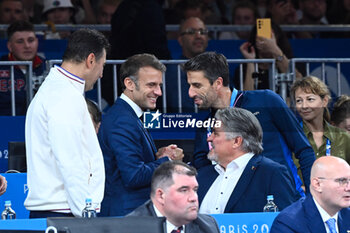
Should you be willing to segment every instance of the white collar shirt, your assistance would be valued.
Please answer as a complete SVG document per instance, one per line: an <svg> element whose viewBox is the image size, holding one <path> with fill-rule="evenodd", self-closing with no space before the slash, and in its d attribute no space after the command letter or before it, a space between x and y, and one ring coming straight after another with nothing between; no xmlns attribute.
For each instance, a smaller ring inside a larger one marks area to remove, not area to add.
<svg viewBox="0 0 350 233"><path fill-rule="evenodd" d="M167 232L166 230L167 233L171 233L172 231L177 229L179 227L177 227L167 220L166 221L166 228ZM153 205L154 209L157 216L158 217L164 217L161 213L156 207L153 203ZM185 227L184 225L182 226L183 228L181 232L182 233L186 232L185 231Z"/></svg>
<svg viewBox="0 0 350 233"><path fill-rule="evenodd" d="M325 228L327 232L328 233L330 233L330 230L326 222L327 221L331 218L333 218L337 221L335 223L336 229L336 231L339 233L338 224L337 225L338 219L338 212L333 216L331 216L321 207L317 201L313 198L313 199L320 214L323 222L325 226Z"/></svg>
<svg viewBox="0 0 350 233"><path fill-rule="evenodd" d="M206 194L201 204L199 212L203 214L220 214L224 213L225 208L233 191L235 188L244 170L249 161L254 155L253 153L247 153L232 161L227 165L226 170L219 164L215 165L215 169L219 175L213 183Z"/></svg>
<svg viewBox="0 0 350 233"><path fill-rule="evenodd" d="M124 94L121 94L120 98L127 102L134 111L138 118L140 118L143 114L143 112L141 108L127 96L123 93Z"/></svg>

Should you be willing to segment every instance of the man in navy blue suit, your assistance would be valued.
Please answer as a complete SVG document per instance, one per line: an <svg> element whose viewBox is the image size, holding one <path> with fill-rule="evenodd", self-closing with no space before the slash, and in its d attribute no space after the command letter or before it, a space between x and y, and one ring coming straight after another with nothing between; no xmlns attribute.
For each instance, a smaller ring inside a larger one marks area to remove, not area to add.
<svg viewBox="0 0 350 233"><path fill-rule="evenodd" d="M143 115L143 111L147 109L155 109L157 98L162 95L161 87L162 83L162 76L165 71L165 67L154 55L146 54L139 54L131 57L122 64L120 72L120 79L123 90L123 94L117 99L115 103L103 118L99 134L99 141L104 157L106 172L106 178L105 193L101 211L101 216L123 216L129 213L149 199L151 179L154 170L162 163L169 160L181 160L183 156L182 150L175 145L171 145L157 150L151 136L145 128L139 118Z"/></svg>
<svg viewBox="0 0 350 233"><path fill-rule="evenodd" d="M304 194L301 188L302 182L297 174L297 170L292 158L292 152L299 161L303 178L305 183L306 189L308 189L311 166L315 159L314 153L307 139L294 114L288 107L280 96L270 90L242 91L234 90L229 89L229 70L227 60L222 54L218 54L214 52L206 52L196 56L185 63L184 69L187 73L187 80L190 86L189 91L189 96L194 99L195 104L201 109L210 109L213 116L216 110L228 107L238 107L246 109L253 113L259 121L262 127L264 135L263 142L264 151L263 155L281 164L286 166L291 175L294 179L296 188L302 196ZM209 150L208 144L206 140L209 133L210 135L210 129L203 128L198 130L196 137L194 157L194 165L197 169L210 163L207 158Z"/></svg>
<svg viewBox="0 0 350 233"><path fill-rule="evenodd" d="M311 195L308 195L288 207L279 214L274 221L270 233L350 233L350 167L344 159L331 156L323 156L315 161L311 171L311 180L310 191Z"/></svg>
<svg viewBox="0 0 350 233"><path fill-rule="evenodd" d="M208 139L213 149L208 155L209 159L216 162L216 165L209 165L199 169L197 178L199 185L198 194L200 205L200 213L212 214L246 212L262 212L268 195L273 195L277 206L282 209L288 206L300 197L294 187L292 179L285 166L279 164L261 155L262 149L262 129L258 120L252 113L247 110L239 108L225 108L217 111L214 118L222 125L215 127Z"/></svg>

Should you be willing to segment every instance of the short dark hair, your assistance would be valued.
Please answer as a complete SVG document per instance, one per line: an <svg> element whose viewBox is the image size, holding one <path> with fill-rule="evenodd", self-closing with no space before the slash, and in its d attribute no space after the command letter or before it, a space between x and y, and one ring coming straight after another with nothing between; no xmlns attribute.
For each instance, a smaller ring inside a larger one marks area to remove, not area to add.
<svg viewBox="0 0 350 233"><path fill-rule="evenodd" d="M174 182L173 178L173 174L180 174L190 176L197 176L197 172L195 168L190 166L183 162L173 160L175 161L168 161L161 164L154 172L153 177L152 175L151 190L151 196L152 198L155 194L156 190L159 188L165 189L171 186Z"/></svg>
<svg viewBox="0 0 350 233"><path fill-rule="evenodd" d="M331 121L337 126L343 121L347 118L349 118L350 116L350 96L346 95L341 95L334 104L333 109L331 116Z"/></svg>
<svg viewBox="0 0 350 233"><path fill-rule="evenodd" d="M211 84L220 77L222 77L224 86L229 86L229 69L226 57L222 54L219 54L215 52L204 52L192 58L188 61L182 66L184 72L195 71L203 71L204 73L205 78L207 78Z"/></svg>
<svg viewBox="0 0 350 233"><path fill-rule="evenodd" d="M87 58L90 53L94 54L97 60L101 59L104 49L106 53L109 51L110 45L108 41L104 35L96 30L92 29L80 29L71 34L68 39L68 44L63 56L63 61L70 61L78 63L82 62Z"/></svg>
<svg viewBox="0 0 350 233"><path fill-rule="evenodd" d="M88 110L92 117L93 122L96 124L100 123L102 118L102 114L98 106L95 102L91 100L86 98L86 100L85 98L87 104Z"/></svg>
<svg viewBox="0 0 350 233"><path fill-rule="evenodd" d="M8 40L10 40L14 33L20 31L29 31L34 32L34 28L33 24L28 21L23 20L19 20L9 25L8 29L7 27L7 32Z"/></svg>
<svg viewBox="0 0 350 233"><path fill-rule="evenodd" d="M155 56L151 54L144 53L142 54L137 54L130 57L121 65L120 72L120 77L119 77L121 85L123 90L126 88L124 82L125 78L129 77L133 80L136 85L138 85L138 73L140 69L140 68L149 66L164 73L166 69L165 65L160 62Z"/></svg>

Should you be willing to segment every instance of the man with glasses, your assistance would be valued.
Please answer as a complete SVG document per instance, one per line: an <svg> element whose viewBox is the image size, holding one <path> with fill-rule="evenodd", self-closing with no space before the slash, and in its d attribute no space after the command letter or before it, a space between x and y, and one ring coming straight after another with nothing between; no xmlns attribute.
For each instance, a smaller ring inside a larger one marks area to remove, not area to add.
<svg viewBox="0 0 350 233"><path fill-rule="evenodd" d="M350 232L350 166L346 161L340 158L332 156L323 156L315 161L311 170L311 179L310 190L311 194L301 199L285 209L278 215L274 221L270 233L287 233L291 232L296 233L303 233L307 232L314 233L343 233Z"/></svg>
<svg viewBox="0 0 350 233"><path fill-rule="evenodd" d="M196 17L190 17L182 22L180 25L178 41L182 49L182 54L180 59L189 59L199 54L204 53L208 45L208 30L205 26L202 20ZM174 75L178 73L177 66L169 65L166 77L166 89L169 94L167 100L168 111L173 112L177 112L181 109L178 108L179 104L178 91L178 78ZM187 82L185 73L181 72L181 100L182 112L193 112L195 106L193 101L187 94L189 86Z"/></svg>

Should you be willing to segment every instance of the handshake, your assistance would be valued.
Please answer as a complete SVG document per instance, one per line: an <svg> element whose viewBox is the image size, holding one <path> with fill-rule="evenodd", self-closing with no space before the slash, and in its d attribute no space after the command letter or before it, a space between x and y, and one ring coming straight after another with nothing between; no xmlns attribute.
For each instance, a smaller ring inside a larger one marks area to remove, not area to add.
<svg viewBox="0 0 350 233"><path fill-rule="evenodd" d="M183 151L184 150L180 148L176 146L178 145L173 144L169 145L170 146L160 148L156 154L156 158L159 159L163 157L169 157L170 160L182 160L184 156Z"/></svg>

